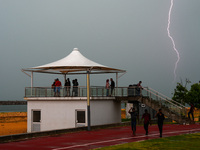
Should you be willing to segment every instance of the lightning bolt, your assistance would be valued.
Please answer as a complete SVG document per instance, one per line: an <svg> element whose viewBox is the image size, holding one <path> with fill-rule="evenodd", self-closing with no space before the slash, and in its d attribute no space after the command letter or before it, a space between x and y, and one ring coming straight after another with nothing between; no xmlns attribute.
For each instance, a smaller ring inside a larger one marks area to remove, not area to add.
<svg viewBox="0 0 200 150"><path fill-rule="evenodd" d="M168 17L168 21L167 30L168 36L171 40L173 45L173 49L175 52L177 56L177 61L175 62L174 73L174 82L176 79L176 75L177 65L180 59L180 56L178 50L177 51L176 47L173 37L171 36L169 28L170 28L170 25L171 21L170 23L171 19L171 13L173 6L174 0L171 0L171 4L169 10Z"/></svg>

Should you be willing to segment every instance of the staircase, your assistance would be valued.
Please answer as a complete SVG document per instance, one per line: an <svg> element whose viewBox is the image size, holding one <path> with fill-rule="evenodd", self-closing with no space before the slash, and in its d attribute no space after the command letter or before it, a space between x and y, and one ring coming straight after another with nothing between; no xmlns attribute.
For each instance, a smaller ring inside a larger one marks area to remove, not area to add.
<svg viewBox="0 0 200 150"><path fill-rule="evenodd" d="M132 96L132 100L129 96L129 101L134 100L136 100L140 102L157 111L161 108L164 115L180 124L192 124L195 122L187 118L187 111L185 106L175 101L160 93L150 88L144 88L141 92L139 96Z"/></svg>

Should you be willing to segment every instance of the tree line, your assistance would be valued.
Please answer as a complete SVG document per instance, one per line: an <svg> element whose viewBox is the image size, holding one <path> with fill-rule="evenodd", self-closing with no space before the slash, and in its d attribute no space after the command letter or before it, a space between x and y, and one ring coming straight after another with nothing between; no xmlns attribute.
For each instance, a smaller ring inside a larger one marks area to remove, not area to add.
<svg viewBox="0 0 200 150"><path fill-rule="evenodd" d="M174 90L174 94L172 98L174 100L184 105L187 104L193 104L196 108L200 108L200 83L198 83L192 84L189 90L188 91L187 86L190 82L191 83L188 79L186 79L185 84L184 86L182 82L178 82L175 89Z"/></svg>

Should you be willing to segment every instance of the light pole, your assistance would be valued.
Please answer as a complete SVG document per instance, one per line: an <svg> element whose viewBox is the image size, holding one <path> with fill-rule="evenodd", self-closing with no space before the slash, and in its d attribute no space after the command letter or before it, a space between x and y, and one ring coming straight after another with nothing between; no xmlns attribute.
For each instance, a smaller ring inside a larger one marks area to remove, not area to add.
<svg viewBox="0 0 200 150"><path fill-rule="evenodd" d="M90 131L90 122L91 124L90 115L90 73L91 72L87 71L87 117L88 127L88 131Z"/></svg>

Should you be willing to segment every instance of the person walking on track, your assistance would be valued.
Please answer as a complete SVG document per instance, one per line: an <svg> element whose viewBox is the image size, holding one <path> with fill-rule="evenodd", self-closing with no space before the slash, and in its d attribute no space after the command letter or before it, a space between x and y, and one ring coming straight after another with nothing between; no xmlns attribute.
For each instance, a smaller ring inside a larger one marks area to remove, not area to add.
<svg viewBox="0 0 200 150"><path fill-rule="evenodd" d="M142 115L142 119L144 119L144 128L146 132L146 135L148 135L148 127L150 123L151 125L151 117L147 110L148 109L145 109L145 113Z"/></svg>
<svg viewBox="0 0 200 150"><path fill-rule="evenodd" d="M135 110L135 108L131 107L129 111L128 112L131 116L131 127L133 134L134 135L135 135L136 129L137 120L139 120L138 115L138 114Z"/></svg>
<svg viewBox="0 0 200 150"><path fill-rule="evenodd" d="M191 102L190 106L191 105L190 109L188 113L188 117L190 120L190 113L192 116L193 122L194 120L194 114L193 113L195 108L193 104Z"/></svg>
<svg viewBox="0 0 200 150"><path fill-rule="evenodd" d="M163 123L163 122L165 118L163 112L162 114L162 109L159 109L159 111L156 115L155 117L159 118L158 119L157 121L160 134L160 137L162 137Z"/></svg>

